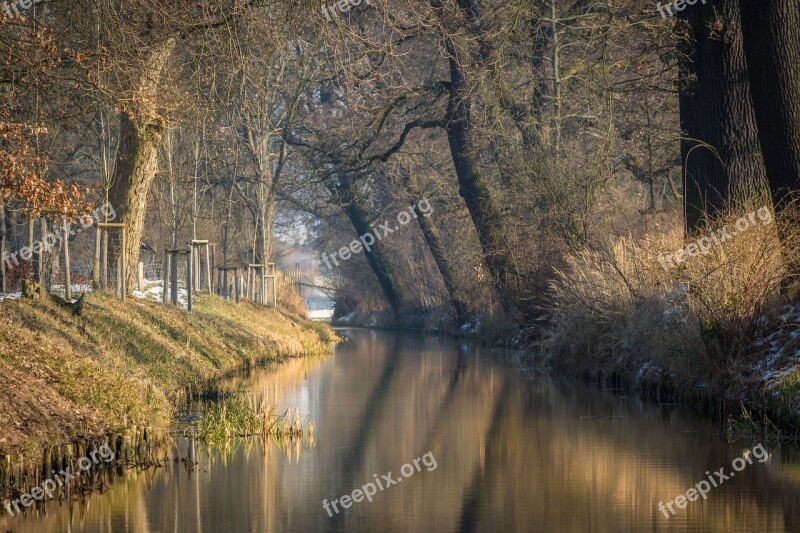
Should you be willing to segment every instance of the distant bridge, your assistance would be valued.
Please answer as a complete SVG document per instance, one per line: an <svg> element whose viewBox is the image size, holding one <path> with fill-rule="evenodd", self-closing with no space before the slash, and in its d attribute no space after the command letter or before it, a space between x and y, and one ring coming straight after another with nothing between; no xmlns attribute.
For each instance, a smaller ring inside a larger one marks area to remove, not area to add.
<svg viewBox="0 0 800 533"><path fill-rule="evenodd" d="M324 286L312 283L310 283L300 280L298 280L293 283L299 287L312 288L330 292L335 292L336 288Z"/></svg>

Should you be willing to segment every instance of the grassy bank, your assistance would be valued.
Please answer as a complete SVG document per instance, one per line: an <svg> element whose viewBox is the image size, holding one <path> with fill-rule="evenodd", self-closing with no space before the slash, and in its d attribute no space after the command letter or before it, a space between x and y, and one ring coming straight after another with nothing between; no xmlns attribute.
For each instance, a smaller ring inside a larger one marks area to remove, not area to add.
<svg viewBox="0 0 800 533"><path fill-rule="evenodd" d="M742 405L753 413L753 422L733 427L778 426L785 435L796 435L800 423L800 309L792 265L799 265L800 229L796 213L780 221L751 223L750 228L707 248L708 254L695 252L673 266L663 259L685 245L682 227L661 226L641 236L619 238L588 251L573 254L552 284L547 310L551 320L531 355L532 364L601 383L637 389L665 398L676 399L735 418L739 417ZM723 227L735 228L735 220L748 212L709 221L709 230L695 238L706 236Z"/></svg>
<svg viewBox="0 0 800 533"><path fill-rule="evenodd" d="M4 465L41 461L46 447L121 431L130 427L147 428L155 434L168 428L176 404L188 390L202 390L210 381L236 369L264 361L277 361L284 358L327 353L336 338L326 325L311 322L292 312L268 309L248 302L233 304L207 294L196 298L194 313L135 299L123 303L102 294L87 295L83 316L76 317L52 302L27 300L7 301L0 304L0 453Z"/></svg>

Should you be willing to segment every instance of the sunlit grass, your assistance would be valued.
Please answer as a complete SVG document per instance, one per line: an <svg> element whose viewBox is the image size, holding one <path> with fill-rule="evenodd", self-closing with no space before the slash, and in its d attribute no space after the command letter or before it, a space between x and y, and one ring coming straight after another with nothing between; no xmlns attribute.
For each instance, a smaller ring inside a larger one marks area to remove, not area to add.
<svg viewBox="0 0 800 533"><path fill-rule="evenodd" d="M159 431L168 430L176 405L190 394L200 393L216 380L233 371L263 362L277 362L287 358L328 354L335 336L327 326L310 322L297 315L246 302L235 304L211 295L198 295L194 313L156 303L131 299L124 303L102 293L88 294L83 315L77 318L51 302L26 300L6 301L0 305L0 419L5 420L0 432L0 456L12 456L16 459L40 457L43 446L69 442L78 435L85 437L119 431L134 425ZM272 428L272 432L291 431L279 419Z"/></svg>
<svg viewBox="0 0 800 533"><path fill-rule="evenodd" d="M792 272L800 262L800 234L796 221L799 214L794 207L772 223L756 222L748 229L672 266L663 257L687 245L681 225L659 226L644 234L611 238L609 242L569 255L551 285L551 298L546 308L551 320L532 357L536 365L554 367L604 383L619 383L662 397L669 397L713 408L736 406L742 399L750 410L766 413L789 434L800 427L798 374L790 370L796 363L797 346L782 316L792 315L798 307L798 286ZM729 425L730 435L748 435L759 424L761 433L774 431L759 418L733 418ZM707 222L709 229L697 237L710 235L717 228L733 228L746 209Z"/></svg>
<svg viewBox="0 0 800 533"><path fill-rule="evenodd" d="M187 434L213 445L224 445L236 438L253 436L283 438L302 438L306 432L313 432L313 424L309 422L303 424L297 409L288 408L280 414L276 405L269 403L265 395L256 397L245 393L235 393L224 397L218 401L206 402L195 431L191 431Z"/></svg>

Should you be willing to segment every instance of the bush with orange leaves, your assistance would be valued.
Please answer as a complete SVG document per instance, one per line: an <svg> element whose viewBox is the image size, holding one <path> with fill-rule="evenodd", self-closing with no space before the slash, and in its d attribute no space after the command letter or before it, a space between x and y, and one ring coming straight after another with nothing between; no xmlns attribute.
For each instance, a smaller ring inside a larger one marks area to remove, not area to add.
<svg viewBox="0 0 800 533"><path fill-rule="evenodd" d="M24 216L35 217L43 213L53 213L64 214L71 218L87 213L94 205L85 199L91 190L74 183L67 185L62 180L48 181L43 178L45 163L43 157L34 155L31 149L31 136L36 133L35 128L29 124L9 121L7 113L0 109L0 202L16 199L22 202Z"/></svg>

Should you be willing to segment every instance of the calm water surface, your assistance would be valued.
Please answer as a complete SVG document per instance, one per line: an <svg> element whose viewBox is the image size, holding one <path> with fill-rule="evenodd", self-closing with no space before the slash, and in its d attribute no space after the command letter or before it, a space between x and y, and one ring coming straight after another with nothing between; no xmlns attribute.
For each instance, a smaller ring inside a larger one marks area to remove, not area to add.
<svg viewBox="0 0 800 533"><path fill-rule="evenodd" d="M84 504L51 504L22 518L0 518L0 531L29 532L165 533L268 532L517 532L637 532L641 531L800 532L800 455L794 448L767 446L772 458L763 465L756 461L715 489L667 519L658 509L658 501L670 501L722 466L729 473L732 461L746 448L725 443L714 424L672 407L653 405L560 380L528 376L470 344L418 336L347 330L339 333L349 339L330 358L293 361L231 380L231 386L267 393L282 406L296 407L314 422L313 438L290 444L256 441L242 443L225 452L196 448L197 468L190 472L180 463L142 472L129 471L115 480L106 494L91 496ZM437 468L426 467L372 497L330 517L321 502L337 499L390 472L397 480L402 466L431 451ZM184 457L193 449L190 443L179 438L172 454Z"/></svg>

